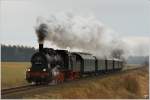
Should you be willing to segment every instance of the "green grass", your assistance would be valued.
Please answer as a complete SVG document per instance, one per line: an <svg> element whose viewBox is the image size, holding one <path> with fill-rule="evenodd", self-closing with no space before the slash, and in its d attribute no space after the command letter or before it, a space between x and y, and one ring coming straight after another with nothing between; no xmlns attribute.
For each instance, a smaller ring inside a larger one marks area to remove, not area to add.
<svg viewBox="0 0 150 100"><path fill-rule="evenodd" d="M26 80L25 79L25 74L26 70L30 65L30 63L28 62L1 62L1 86L2 90L4 88L8 88L17 86L27 84Z"/></svg>

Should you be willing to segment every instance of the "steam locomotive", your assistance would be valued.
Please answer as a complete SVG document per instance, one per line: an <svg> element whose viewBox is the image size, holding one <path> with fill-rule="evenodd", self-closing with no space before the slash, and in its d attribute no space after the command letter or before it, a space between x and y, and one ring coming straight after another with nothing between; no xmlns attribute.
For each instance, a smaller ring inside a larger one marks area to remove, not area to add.
<svg viewBox="0 0 150 100"><path fill-rule="evenodd" d="M68 80L73 80L81 77L85 75L89 75L94 74L92 75L99 74L108 72L112 72L121 70L123 67L123 61L119 59L99 59L98 57L91 55L93 54L78 52L70 52L66 50L55 50L51 48L43 48L43 44L39 44L39 51L32 55L31 60L31 67L27 69L26 74L26 79L29 83L33 82L37 84L45 83L49 83L56 79L58 82L62 82ZM55 76L56 72L58 74ZM56 69L58 70L53 70Z"/></svg>

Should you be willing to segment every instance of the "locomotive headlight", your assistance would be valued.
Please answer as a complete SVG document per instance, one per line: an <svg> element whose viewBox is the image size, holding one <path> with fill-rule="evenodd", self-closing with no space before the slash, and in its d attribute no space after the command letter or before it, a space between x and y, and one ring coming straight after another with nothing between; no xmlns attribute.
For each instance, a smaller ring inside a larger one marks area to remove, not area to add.
<svg viewBox="0 0 150 100"><path fill-rule="evenodd" d="M27 71L30 71L30 68L28 68Z"/></svg>
<svg viewBox="0 0 150 100"><path fill-rule="evenodd" d="M43 70L44 71L46 71L45 67Z"/></svg>

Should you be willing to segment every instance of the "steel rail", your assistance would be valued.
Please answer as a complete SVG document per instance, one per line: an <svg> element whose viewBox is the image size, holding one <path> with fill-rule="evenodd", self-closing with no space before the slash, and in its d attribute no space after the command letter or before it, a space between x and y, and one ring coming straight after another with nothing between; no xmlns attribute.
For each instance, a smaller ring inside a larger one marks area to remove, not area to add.
<svg viewBox="0 0 150 100"><path fill-rule="evenodd" d="M1 95L5 95L18 92L22 91L26 91L32 89L41 87L42 86L30 85L23 85L25 86L20 86L6 89L2 89L1 91Z"/></svg>

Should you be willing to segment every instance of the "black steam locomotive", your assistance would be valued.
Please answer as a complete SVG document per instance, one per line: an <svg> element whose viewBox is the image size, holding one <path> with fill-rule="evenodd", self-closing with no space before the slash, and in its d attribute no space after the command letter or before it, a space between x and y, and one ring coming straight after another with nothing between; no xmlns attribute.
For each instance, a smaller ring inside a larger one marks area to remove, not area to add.
<svg viewBox="0 0 150 100"><path fill-rule="evenodd" d="M48 83L54 80L60 81L62 82L66 80L73 80L81 77L84 75L99 74L108 72L112 72L121 70L123 67L123 61L119 59L99 59L91 54L87 53L75 52L70 52L66 50L55 50L51 48L43 48L43 44L39 44L39 51L34 54L33 55L31 59L31 66L26 72L26 79L30 84L30 82L41 83ZM57 70L54 70L55 69Z"/></svg>

